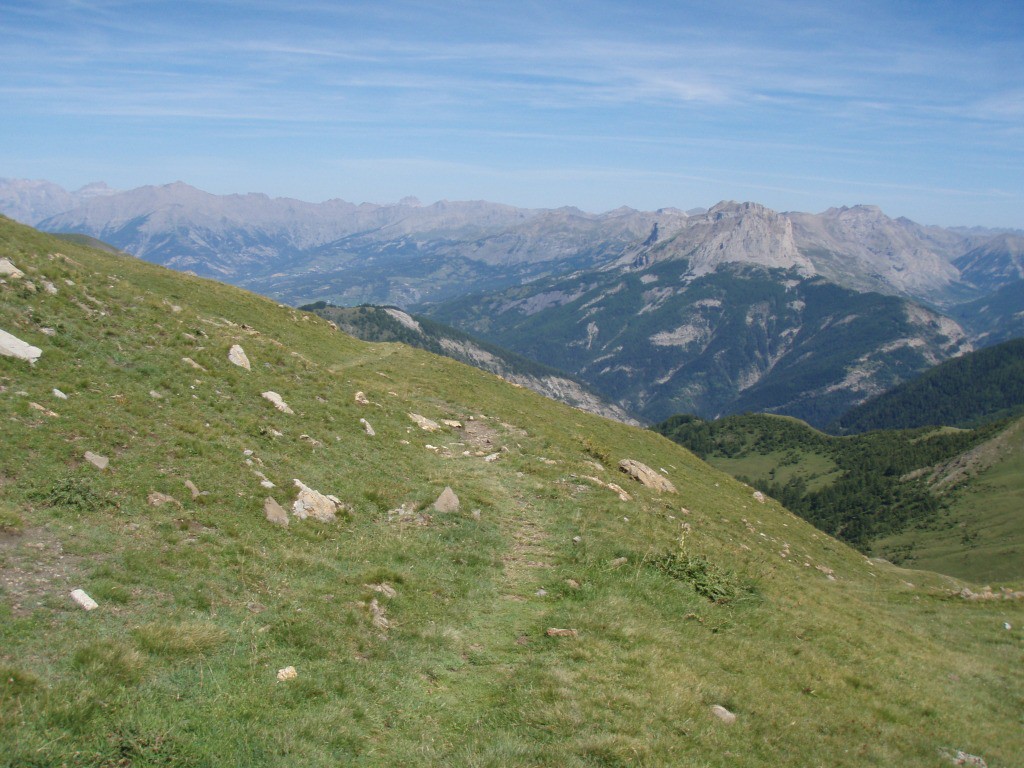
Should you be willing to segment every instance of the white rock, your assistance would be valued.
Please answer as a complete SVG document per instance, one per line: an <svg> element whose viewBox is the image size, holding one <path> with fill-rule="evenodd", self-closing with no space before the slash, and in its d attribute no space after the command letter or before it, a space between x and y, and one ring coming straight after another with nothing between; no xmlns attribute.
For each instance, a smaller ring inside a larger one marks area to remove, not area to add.
<svg viewBox="0 0 1024 768"><path fill-rule="evenodd" d="M182 361L191 367L197 370L205 371L206 369L190 357L182 357Z"/></svg>
<svg viewBox="0 0 1024 768"><path fill-rule="evenodd" d="M375 431L371 424L364 418L361 418L360 421L367 435L371 436L371 437L376 435Z"/></svg>
<svg viewBox="0 0 1024 768"><path fill-rule="evenodd" d="M5 276L14 279L19 279L24 277L24 272L19 269L7 258L0 258L0 276Z"/></svg>
<svg viewBox="0 0 1024 768"><path fill-rule="evenodd" d="M418 414L409 412L408 415L419 427L425 431L432 432L440 430L441 428L439 424Z"/></svg>
<svg viewBox="0 0 1024 768"><path fill-rule="evenodd" d="M246 370L251 370L250 363L242 347L236 344L231 347L228 354L228 360L235 365L243 368Z"/></svg>
<svg viewBox="0 0 1024 768"><path fill-rule="evenodd" d="M369 405L370 402L362 391L356 391L354 398L356 403L360 405Z"/></svg>
<svg viewBox="0 0 1024 768"><path fill-rule="evenodd" d="M42 350L25 342L17 337L5 331L0 330L0 355L12 357L19 359L26 360L33 365L41 356Z"/></svg>
<svg viewBox="0 0 1024 768"><path fill-rule="evenodd" d="M294 479L294 483L298 490L298 495L293 504L293 515L301 521L311 517L322 522L331 522L335 520L338 505L334 500L307 486L298 479Z"/></svg>
<svg viewBox="0 0 1024 768"><path fill-rule="evenodd" d="M672 483L648 466L640 462L630 459L625 459L619 462L619 466L620 470L628 474L642 484L660 491L671 493L677 493L676 489Z"/></svg>
<svg viewBox="0 0 1024 768"><path fill-rule="evenodd" d="M271 391L267 391L260 394L275 406L281 412L289 414L294 414L293 410L287 405L278 393Z"/></svg>
<svg viewBox="0 0 1024 768"><path fill-rule="evenodd" d="M731 724L735 723L737 718L736 715L721 705L713 705L711 708L711 713L726 724Z"/></svg>
<svg viewBox="0 0 1024 768"><path fill-rule="evenodd" d="M44 279L42 282L44 290L47 294L52 295L57 295L58 291L57 287L51 282Z"/></svg>
<svg viewBox="0 0 1024 768"><path fill-rule="evenodd" d="M754 499L758 502L762 504L766 503L766 497L764 493L759 490L757 490L752 493Z"/></svg>
<svg viewBox="0 0 1024 768"><path fill-rule="evenodd" d="M69 398L65 393L55 387L52 391L52 394L59 399L66 400Z"/></svg>
<svg viewBox="0 0 1024 768"><path fill-rule="evenodd" d="M98 608L98 604L82 589L75 589L70 595L73 601L86 611L90 611L94 609Z"/></svg>
<svg viewBox="0 0 1024 768"><path fill-rule="evenodd" d="M297 669L293 666L288 666L277 671L277 681L282 682L292 680L297 678Z"/></svg>
<svg viewBox="0 0 1024 768"><path fill-rule="evenodd" d="M85 460L87 461L98 469L105 470L109 464L109 458L89 451L86 451L84 455Z"/></svg>

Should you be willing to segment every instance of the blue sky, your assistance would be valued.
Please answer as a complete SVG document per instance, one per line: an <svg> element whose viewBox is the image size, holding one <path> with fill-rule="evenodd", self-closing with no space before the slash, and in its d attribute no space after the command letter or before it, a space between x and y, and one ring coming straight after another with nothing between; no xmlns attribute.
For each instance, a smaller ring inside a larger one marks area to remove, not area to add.
<svg viewBox="0 0 1024 768"><path fill-rule="evenodd" d="M1024 2L819 1L615 2L487 2L272 0L0 2L0 176L49 179L71 189L99 179L121 189L181 180L215 193L256 191L302 199L392 202L411 194L422 199L483 199L533 207L572 205L588 210L709 206L722 199L753 200L779 210L820 211L832 206L870 203L922 223L1024 227Z"/></svg>

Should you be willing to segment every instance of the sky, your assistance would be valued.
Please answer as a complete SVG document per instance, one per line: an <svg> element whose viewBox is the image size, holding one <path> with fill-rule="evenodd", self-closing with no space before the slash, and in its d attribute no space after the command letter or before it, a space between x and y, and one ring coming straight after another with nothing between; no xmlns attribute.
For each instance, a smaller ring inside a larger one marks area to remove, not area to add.
<svg viewBox="0 0 1024 768"><path fill-rule="evenodd" d="M926 224L1024 228L1024 4L1018 0L859 0L843 3L816 0L498 1L159 0L0 0L0 177L46 179L70 189L101 179L119 190L180 180L217 194L258 192L316 202L328 199L385 203L416 195L421 201L482 199L528 207L574 206L597 213L625 205L640 209L709 207L722 199L758 202L776 210L821 211L834 206L865 204Z"/></svg>

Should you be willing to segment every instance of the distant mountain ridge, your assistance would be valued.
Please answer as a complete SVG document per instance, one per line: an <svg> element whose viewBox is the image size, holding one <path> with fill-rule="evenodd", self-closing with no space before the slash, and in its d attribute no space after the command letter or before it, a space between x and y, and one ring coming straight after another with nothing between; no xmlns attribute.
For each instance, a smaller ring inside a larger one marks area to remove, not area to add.
<svg viewBox="0 0 1024 768"><path fill-rule="evenodd" d="M624 208L595 215L574 208L528 209L480 201L422 204L411 198L392 205L356 204L334 200L316 204L259 194L211 195L181 182L117 192L97 183L72 194L49 182L0 179L0 212L45 230L88 234L149 261L222 279L294 304L323 300L343 306L367 302L413 307L473 290L492 290L578 269L644 267L664 260L686 260L694 277L733 263L797 270L803 276L818 275L851 289L879 291L947 305L994 291L993 281L1018 279L1000 265L1017 258L1024 248L1021 232L922 226L905 219L891 219L875 206L836 207L819 214L775 212L756 203L721 202L706 211L666 208L648 212Z"/></svg>

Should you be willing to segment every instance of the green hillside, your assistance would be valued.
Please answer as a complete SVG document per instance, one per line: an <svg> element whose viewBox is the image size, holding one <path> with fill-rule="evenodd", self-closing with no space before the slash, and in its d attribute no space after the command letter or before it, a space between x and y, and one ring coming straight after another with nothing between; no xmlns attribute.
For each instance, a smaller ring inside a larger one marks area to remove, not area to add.
<svg viewBox="0 0 1024 768"><path fill-rule="evenodd" d="M459 363L396 344L371 345L339 333L323 320L238 290L54 239L0 218L0 253L26 274L0 281L0 328L41 350L38 362L0 358L0 766L586 766L949 765L959 750L1010 767L1024 754L1024 668L1020 663L1021 600L963 600L957 580L873 563L660 436L573 410ZM340 502L334 522L288 516L287 528L266 519L267 497L291 510L297 480ZM673 483L678 493L647 488L615 468L629 457ZM432 506L448 486L459 496L459 508ZM86 612L69 597L81 588L100 605ZM231 346L241 345L252 370L228 362ZM282 412L260 394L277 392L292 412ZM437 422L428 433L410 414Z"/></svg>
<svg viewBox="0 0 1024 768"><path fill-rule="evenodd" d="M973 430L938 428L878 431L846 437L829 436L795 419L748 413L709 422L690 416L676 416L651 428L687 447L718 468L758 488L821 529L868 553L897 562L979 581L1009 581L1024 578L1024 519L1019 510L1024 481L1019 450L1024 421L991 423Z"/></svg>
<svg viewBox="0 0 1024 768"><path fill-rule="evenodd" d="M834 423L832 430L850 433L864 432L875 429L906 429L931 425L970 426L984 421L1013 416L1024 412L1024 338L1018 338L949 360L850 410Z"/></svg>

